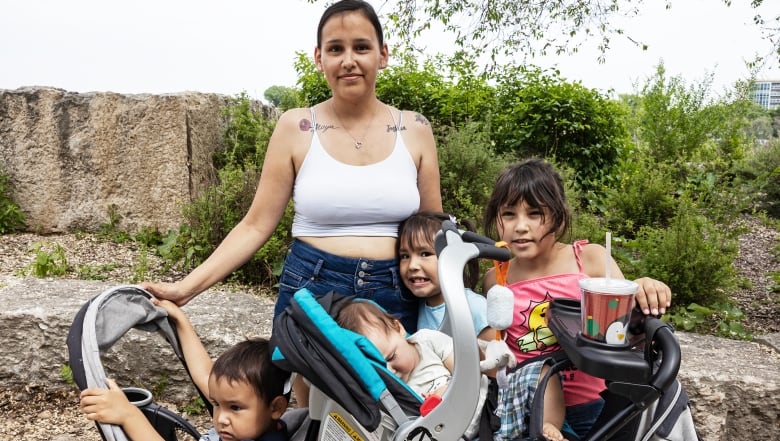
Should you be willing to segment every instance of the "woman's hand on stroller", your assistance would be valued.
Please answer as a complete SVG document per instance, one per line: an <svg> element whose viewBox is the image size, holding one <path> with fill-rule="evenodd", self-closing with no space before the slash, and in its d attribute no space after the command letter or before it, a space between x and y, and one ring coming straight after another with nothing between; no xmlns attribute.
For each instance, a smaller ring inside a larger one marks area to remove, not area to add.
<svg viewBox="0 0 780 441"><path fill-rule="evenodd" d="M191 299L195 297L195 293L190 293L182 288L180 282L171 283L163 282L151 283L153 282L141 282L140 287L152 294L155 298L168 300L179 306L183 306L188 303Z"/></svg>
<svg viewBox="0 0 780 441"><path fill-rule="evenodd" d="M492 372L498 369L505 367L514 368L518 362L504 340L487 340L478 339L478 343L481 350L484 355L483 359L480 363L480 370L484 373Z"/></svg>

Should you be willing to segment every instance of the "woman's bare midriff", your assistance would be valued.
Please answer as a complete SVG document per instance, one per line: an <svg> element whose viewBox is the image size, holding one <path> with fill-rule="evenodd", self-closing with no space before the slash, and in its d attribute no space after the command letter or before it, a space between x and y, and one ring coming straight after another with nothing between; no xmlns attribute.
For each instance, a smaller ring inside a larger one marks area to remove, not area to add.
<svg viewBox="0 0 780 441"><path fill-rule="evenodd" d="M362 258L377 260L386 260L396 258L396 243L397 239L393 237L368 237L340 236L338 237L298 237L298 239L325 252L345 257Z"/></svg>

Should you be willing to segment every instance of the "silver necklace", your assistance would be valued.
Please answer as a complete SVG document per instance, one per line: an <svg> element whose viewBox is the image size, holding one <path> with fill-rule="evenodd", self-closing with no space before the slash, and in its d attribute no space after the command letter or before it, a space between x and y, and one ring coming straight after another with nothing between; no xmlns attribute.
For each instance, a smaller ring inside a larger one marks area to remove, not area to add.
<svg viewBox="0 0 780 441"><path fill-rule="evenodd" d="M353 140L355 149L358 150L362 148L364 144L364 142L355 138L352 134L346 127L338 114L335 109L332 102L330 102L331 108L338 121L341 126L345 131ZM376 114L376 106L369 122L369 128L371 124L375 118ZM367 129L363 136L364 140L367 134L369 129Z"/></svg>

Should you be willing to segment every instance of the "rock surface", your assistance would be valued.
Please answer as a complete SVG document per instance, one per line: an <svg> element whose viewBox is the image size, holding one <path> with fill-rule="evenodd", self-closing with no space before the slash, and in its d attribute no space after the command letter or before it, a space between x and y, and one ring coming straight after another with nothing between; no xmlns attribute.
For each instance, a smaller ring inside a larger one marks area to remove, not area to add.
<svg viewBox="0 0 780 441"><path fill-rule="evenodd" d="M93 230L120 217L125 231L136 231L144 227L158 228L164 232L181 224L181 203L189 201L213 181L212 154L221 145L226 122L220 112L228 97L214 94L188 93L161 95L125 95L113 93L75 93L53 88L22 88L14 90L0 90L0 160L10 178L15 200L25 215L29 229L43 234L79 230Z"/></svg>

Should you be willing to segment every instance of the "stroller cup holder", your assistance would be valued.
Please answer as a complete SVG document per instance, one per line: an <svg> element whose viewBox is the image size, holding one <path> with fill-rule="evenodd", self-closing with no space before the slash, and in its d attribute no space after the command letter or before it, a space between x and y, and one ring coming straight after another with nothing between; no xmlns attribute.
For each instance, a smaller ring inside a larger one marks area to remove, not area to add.
<svg viewBox="0 0 780 441"><path fill-rule="evenodd" d="M651 403L674 381L678 373L681 359L679 344L670 327L654 317L646 317L638 310L634 311L629 329L636 337L648 330L652 330L646 339L640 339L623 346L608 345L584 337L581 332L580 300L564 299L556 299L551 302L547 312L548 325L568 357L577 368L588 374L605 380L610 391L627 398L636 403Z"/></svg>
<svg viewBox="0 0 780 441"><path fill-rule="evenodd" d="M133 387L125 387L121 389L132 405L141 408L146 406L152 403L152 393L145 389Z"/></svg>

